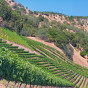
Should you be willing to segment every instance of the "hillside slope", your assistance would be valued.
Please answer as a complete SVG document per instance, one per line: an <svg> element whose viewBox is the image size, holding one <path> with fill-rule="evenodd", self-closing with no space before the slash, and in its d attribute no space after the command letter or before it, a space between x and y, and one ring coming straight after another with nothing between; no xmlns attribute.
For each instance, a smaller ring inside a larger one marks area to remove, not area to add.
<svg viewBox="0 0 88 88"><path fill-rule="evenodd" d="M72 46L74 50L73 61L73 62L85 67L88 68L88 64L86 59L84 59L81 55L80 57L80 52L76 51L74 47ZM49 46L56 49L62 53L64 54L64 52L53 43L46 42L43 40L39 38L35 37L26 37L28 38L39 42Z"/></svg>
<svg viewBox="0 0 88 88"><path fill-rule="evenodd" d="M87 24L88 22L87 17L71 16L67 16L63 14L59 13L47 12L38 12L34 11L34 12L29 10L20 4L19 4L13 0L1 0L1 4L2 2L0 9L1 12L0 17L0 26L5 27L3 28L8 28L15 31L20 35L27 36L39 37L45 41L54 42L54 44L63 50L67 56L72 59L73 55L73 50L70 44L79 49L80 50L80 54L83 58L88 57L88 47L87 49L88 41L88 34L86 29L84 28L88 26ZM70 52L68 52L69 50L70 48ZM6 1L8 2L5 2ZM13 3L15 4L12 4ZM7 13L4 13L5 12Z"/></svg>
<svg viewBox="0 0 88 88"><path fill-rule="evenodd" d="M76 27L80 29L84 29L84 30L88 31L88 17L78 16L67 16L63 14L59 13L49 12L39 12L35 11L33 12L26 8L20 4L12 0L4 0L9 4L7 5L11 6L11 8L15 10L16 9L18 9L23 8L21 10L24 14L29 15L30 14L31 16L31 14L36 17L39 17L40 15L45 18L48 19L49 23L50 22L54 21L59 22L63 24L64 23L66 23L70 25L74 25ZM40 27L42 26L41 24ZM25 11L22 11L23 10Z"/></svg>
<svg viewBox="0 0 88 88"><path fill-rule="evenodd" d="M70 17L60 13L46 12L34 12L34 14L32 14L36 17L39 17L40 15L47 19L48 19L49 22L56 21L62 23L66 22L67 23L71 25L74 24L74 26L81 29L86 29L84 30L88 31L88 17L84 17L78 16L79 17L75 16L72 16ZM12 0L5 0L13 9L13 6L17 5L17 7L22 8L25 10L25 14L27 15L30 14L30 10L26 8ZM31 13L33 13L32 11ZM41 25L40 26L41 28Z"/></svg>
<svg viewBox="0 0 88 88"><path fill-rule="evenodd" d="M15 84L19 82L20 82L20 86L23 82L25 86L27 83L29 87L29 85L31 85L52 86L57 87L61 87L86 88L88 85L88 64L86 59L83 58L88 57L88 34L87 30L88 22L88 17L68 16L67 16L63 14L50 12L40 12L34 11L34 12L29 10L20 4L17 3L12 0L0 0L0 50L0 78L8 80L6 84L9 84L9 81L15 81ZM78 51L75 50L78 49ZM31 37L26 37L29 36Z"/></svg>
<svg viewBox="0 0 88 88"><path fill-rule="evenodd" d="M88 60L84 58L81 56L80 57L80 52L75 50L74 46L73 49L74 49L73 62L85 67L88 68L88 61L87 63Z"/></svg>
<svg viewBox="0 0 88 88"><path fill-rule="evenodd" d="M20 37L30 46L37 52L38 52L42 55L39 55L26 51L20 47L20 49L16 46L12 46L12 44L9 44L4 41L3 42L1 38L0 41L0 46L1 50L0 52L6 52L4 53L0 53L1 55L5 54L2 60L5 60L6 58L10 61L11 58L8 58L9 56L5 56L10 54L6 54L7 53L8 53L11 51L7 51L7 49L12 51L11 52L10 55L12 55L11 57L14 57L14 58L12 61L15 60L14 61L18 60L18 62L17 61L16 64L11 64L12 63L12 62L7 66L14 65L15 65L16 68L14 69L18 69L17 63L20 65L18 66L23 66L22 67L23 70L20 70L21 67L17 71L20 75L18 75L18 77L15 76L13 77L14 72L9 75L8 71L8 69L10 73L10 69L4 68L4 67L2 68L6 70L4 70L1 69L2 67L0 69L3 71L1 72L5 71L4 72L3 78L8 79L9 76L11 78L8 80L12 81L11 80L23 82L22 81L25 83L25 78L27 83L27 84L34 85L38 84L37 85L52 86L56 86L60 87L62 86L66 87L67 86L74 87L87 86L88 69L85 68L78 65L74 63L70 60L63 54L56 49L47 45L44 44L40 42L34 41L25 37L21 36L18 36ZM28 79L29 78L30 78L29 76L26 78L23 77L27 77L23 75L28 75L26 74L30 74L32 75L31 84ZM27 70L33 71L32 74L24 71L29 71ZM8 36L9 38L9 33L13 33L9 30L8 31ZM13 52L14 53L18 55L20 57L14 56ZM42 77L41 78L42 81L38 81L41 80L36 78ZM0 66L4 66L7 64L7 63L2 62L5 64L5 65L1 65ZM3 31L7 31L7 29L3 29ZM3 48L2 47L8 48L5 50ZM46 75L48 76L43 78L43 75L46 76ZM16 41L20 40L17 37L17 39ZM0 36L4 39L6 38L4 37ZM31 65L26 65L26 63L29 64ZM51 80L51 81L48 82L48 80ZM11 70L12 68L13 66L11 66ZM13 36L15 33L14 31ZM4 76L7 75L8 73L8 76ZM87 79L84 81L82 80ZM16 77L15 80L14 77L15 77ZM28 69L25 68L27 67ZM1 34L1 30L0 32ZM21 62L22 60L22 64ZM33 66L33 70L32 68ZM41 74L42 72L42 76ZM16 73L15 75L17 75ZM20 84L22 84L21 82ZM38 70L35 70L36 69ZM23 72L20 72L21 71ZM25 74L22 74L23 73ZM52 77L52 80L51 79ZM85 85L82 85L83 84Z"/></svg>

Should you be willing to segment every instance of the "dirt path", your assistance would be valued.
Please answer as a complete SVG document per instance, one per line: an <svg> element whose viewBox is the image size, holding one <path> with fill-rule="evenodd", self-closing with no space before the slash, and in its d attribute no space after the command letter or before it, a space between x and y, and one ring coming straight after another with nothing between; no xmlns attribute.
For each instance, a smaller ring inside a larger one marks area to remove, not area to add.
<svg viewBox="0 0 88 88"><path fill-rule="evenodd" d="M5 88L5 85L4 85L0 83L0 88Z"/></svg>
<svg viewBox="0 0 88 88"><path fill-rule="evenodd" d="M85 79L84 77L82 84L81 83L80 88L82 88L83 84L85 80Z"/></svg>
<svg viewBox="0 0 88 88"><path fill-rule="evenodd" d="M12 85L6 86L5 85L0 83L0 88L72 88L73 87L57 87L47 86L43 86L31 85L32 86L30 87L30 85L24 85L26 84L21 85L18 83L16 83L13 87Z"/></svg>
<svg viewBox="0 0 88 88"><path fill-rule="evenodd" d="M72 46L74 50L73 61L73 62L85 67L88 68L88 64L86 60L85 58L84 60L84 58L80 56L80 52L75 50L76 49Z"/></svg>
<svg viewBox="0 0 88 88"><path fill-rule="evenodd" d="M29 53L34 53L40 55L42 55L36 51L31 50L31 49L19 44L6 40L2 39L2 41L6 41L8 45L9 44L12 44L12 46L18 46L18 48L21 48L25 50L23 51L29 51Z"/></svg>
<svg viewBox="0 0 88 88"><path fill-rule="evenodd" d="M70 78L69 81L73 80L74 78L78 77L78 74L76 74L76 75Z"/></svg>
<svg viewBox="0 0 88 88"><path fill-rule="evenodd" d="M88 82L88 78L87 78L85 83L84 88L86 88L86 86Z"/></svg>
<svg viewBox="0 0 88 88"><path fill-rule="evenodd" d="M75 85L79 85L83 79L83 76L82 76L78 83Z"/></svg>

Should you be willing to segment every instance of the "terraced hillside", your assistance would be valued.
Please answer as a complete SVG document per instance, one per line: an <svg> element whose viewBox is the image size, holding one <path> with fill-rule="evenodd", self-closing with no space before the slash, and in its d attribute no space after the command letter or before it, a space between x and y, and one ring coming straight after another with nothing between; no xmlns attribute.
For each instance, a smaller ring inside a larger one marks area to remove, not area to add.
<svg viewBox="0 0 88 88"><path fill-rule="evenodd" d="M23 49L18 49L18 47L17 46L13 46L9 44L5 44L7 43L4 41L3 42L1 38L0 40L0 47L1 48L0 52L1 52L0 54L1 64L1 68L0 70L2 74L0 74L1 76L1 78L5 78L5 79L17 81L29 84L36 85L42 85L46 86L44 85L49 86L47 85L52 86L64 86L62 87L66 86L68 87L72 85L71 83L67 81L55 76L49 72L46 71L48 70L42 70L42 68L34 66L37 64L32 64L30 60L34 59L33 61L34 61L36 57L36 59L41 59L41 60L45 58L45 57L37 55L33 53L29 53L28 51L24 51ZM7 49L2 48L1 47L5 47ZM12 71L14 70L17 72ZM13 54L11 53L12 51L13 53ZM17 53L18 55L18 56L16 55ZM11 59L10 57L11 54ZM3 56L3 60L2 58ZM9 65L10 63L10 67ZM28 76L29 74L29 78ZM30 77L31 75L31 79ZM11 51L8 51L9 50Z"/></svg>
<svg viewBox="0 0 88 88"><path fill-rule="evenodd" d="M6 28L8 28L13 31L13 30L17 33L24 36L32 36L38 37L46 41L53 42L54 42L55 45L63 50L68 57L69 55L69 58L73 59L74 50L73 50L71 45L72 45L79 50L79 53L85 60L86 58L85 62L87 65L88 53L88 47L87 49L88 41L87 31L88 29L87 25L88 21L87 19L88 17L82 16L67 16L63 14L59 13L47 12L40 12L34 11L34 12L29 10L20 4L19 4L13 0L0 0L1 5L0 8L1 13L0 16L0 26ZM29 46L24 42L20 41L22 42L19 44L25 45L27 47ZM11 40L8 36L6 36L8 41L8 39ZM14 40L18 43L19 43L20 39L19 38L19 41ZM13 38L12 41L14 42ZM71 53L69 51L70 49ZM80 59L80 57L77 58ZM31 48L30 46L29 48ZM68 50L65 50L66 49Z"/></svg>
<svg viewBox="0 0 88 88"><path fill-rule="evenodd" d="M16 77L15 80L12 76L11 77L12 73L7 73L8 70L11 71L10 69L7 69L9 65L7 67L7 65L8 64L4 63L0 65L1 66L0 71L2 70L2 71L4 74L4 75L0 77L1 78L7 79L10 81L4 81L2 79L0 83L3 83L7 85L5 86L11 87L13 85L15 87L21 86L20 87L22 88L24 86L27 88L29 87L29 85L34 85L39 86L37 85L45 86L49 86L66 87L83 88L87 88L88 86L88 69L85 68L78 65L74 63L61 53L57 50L49 46L43 44L39 42L34 41L25 37L19 36L24 42L34 50L37 52L38 52L42 55L38 55L34 53L30 53L29 51L23 51L25 50L16 46L12 46L12 44L8 44L8 42L2 40L7 38L2 37L5 35L1 36L0 43L0 48L1 48L0 52L5 52L4 54L0 53L0 58L3 57L4 57L3 61L5 62L10 60L11 59L10 66L10 68L15 67L19 65L20 66L22 66L22 71L20 67L19 68L19 70L17 70L18 75L16 74L15 72L14 74L17 75ZM7 35L9 34L10 31L11 34L11 31L7 30L8 32L8 33L4 31L7 29L3 29L4 30L0 31L1 34L4 34L9 37L11 35ZM9 51L12 55L13 58L14 54L18 56L17 58L15 57L12 59L8 57L9 58L7 58ZM12 61L16 61L16 65L15 63L13 67L13 63ZM4 49L1 47L5 47L6 49L2 50ZM14 37L14 33L17 34L14 31L13 35ZM7 68L5 69L7 70L3 70L3 67L4 69ZM19 39L16 37L17 40L16 41ZM13 39L14 41L15 43L15 39ZM14 82L11 81L12 79ZM9 75L9 80L8 78ZM17 69L16 67L15 69ZM1 76L1 72L0 74ZM11 42L11 39L10 40ZM25 74L22 74L23 73ZM21 83L18 83L19 82ZM28 87L27 86L28 84Z"/></svg>

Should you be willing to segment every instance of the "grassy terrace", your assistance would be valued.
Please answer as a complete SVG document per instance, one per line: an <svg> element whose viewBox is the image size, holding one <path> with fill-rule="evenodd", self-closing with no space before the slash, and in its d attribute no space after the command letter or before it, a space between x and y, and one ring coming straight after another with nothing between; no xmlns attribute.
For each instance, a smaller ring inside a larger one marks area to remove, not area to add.
<svg viewBox="0 0 88 88"><path fill-rule="evenodd" d="M8 40L12 42L16 42L15 43L23 45L33 50L33 48L26 43L27 42L23 40L16 32L8 30L9 29L4 29L0 27L0 37L4 39Z"/></svg>
<svg viewBox="0 0 88 88"><path fill-rule="evenodd" d="M36 55L38 54L31 53L27 51L24 51L24 49L18 49L18 47L16 46L12 46L12 44L7 44L4 40L3 42L1 38L0 41L0 48L4 47L10 50L15 54L16 54L21 58L25 59L27 62L28 63L29 63L33 65L38 68L42 69L47 74L52 74L50 75L54 76L64 82L62 86L72 86L79 88L81 85L82 87L83 88L87 80L88 74L88 69L87 69L76 64L75 64L64 55L60 53L60 52L53 48L45 45L41 43L34 41L25 37L20 36L15 33L16 32L11 32L10 30L4 29L0 29L0 35L1 33L0 37L4 39L8 39L10 41L15 42L19 44L21 44L34 50L39 52L40 53L42 54L40 55ZM14 37L10 38L12 35L16 36L16 40L14 39L15 40L11 39ZM66 82L70 84L68 85L67 85L66 84ZM54 86L55 86L55 84L51 85ZM5 33L6 37L4 35ZM21 39L21 41L18 40ZM60 86L60 84L57 85ZM18 39L17 37L18 35ZM12 33L14 34L11 34ZM40 71L41 73L41 70ZM86 86L87 88L87 85Z"/></svg>

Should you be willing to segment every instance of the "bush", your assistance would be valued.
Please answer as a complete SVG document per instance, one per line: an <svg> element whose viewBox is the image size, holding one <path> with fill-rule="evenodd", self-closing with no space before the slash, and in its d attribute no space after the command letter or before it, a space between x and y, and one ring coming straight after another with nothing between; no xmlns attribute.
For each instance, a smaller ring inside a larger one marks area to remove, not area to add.
<svg viewBox="0 0 88 88"><path fill-rule="evenodd" d="M65 36L61 34L59 35L58 36L55 41L56 46L60 47L58 48L63 48L63 46L66 46L69 42L68 38Z"/></svg>
<svg viewBox="0 0 88 88"><path fill-rule="evenodd" d="M40 37L41 39L46 40L48 39L48 29L46 29L48 28L44 29L43 28L39 30L38 33L35 34L36 37Z"/></svg>
<svg viewBox="0 0 88 88"><path fill-rule="evenodd" d="M44 21L44 17L40 15L39 16L39 22L40 22Z"/></svg>
<svg viewBox="0 0 88 88"><path fill-rule="evenodd" d="M85 52L84 50L80 52L80 54L82 57L86 56L86 50Z"/></svg>
<svg viewBox="0 0 88 88"><path fill-rule="evenodd" d="M74 53L73 49L69 43L68 45L64 46L63 49L64 53L72 60L73 55Z"/></svg>
<svg viewBox="0 0 88 88"><path fill-rule="evenodd" d="M0 17L4 18L3 19L3 20L7 20L7 21L11 19L12 11L10 7L8 7L7 2L6 4L5 0L0 0Z"/></svg>

